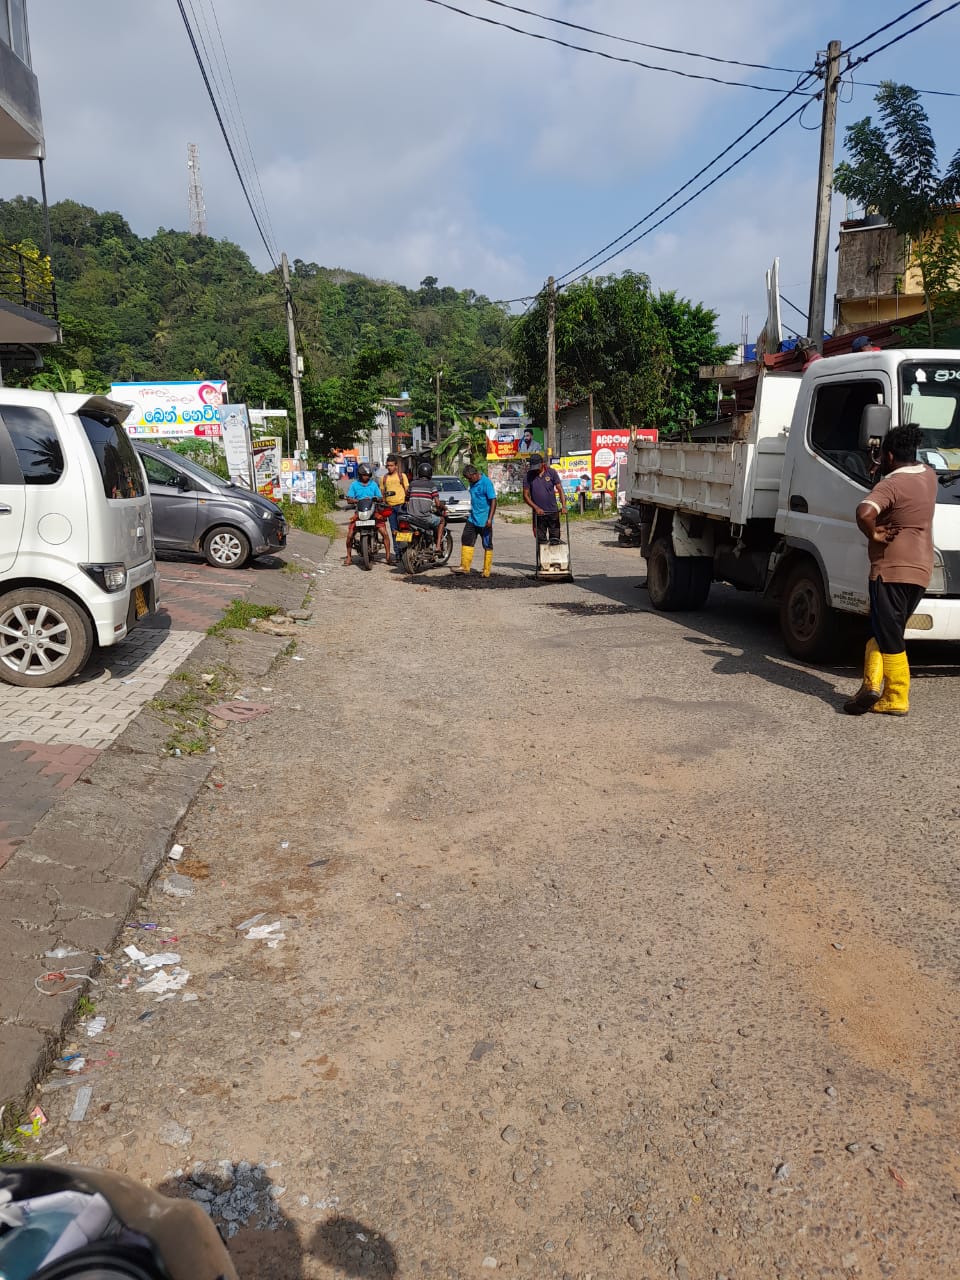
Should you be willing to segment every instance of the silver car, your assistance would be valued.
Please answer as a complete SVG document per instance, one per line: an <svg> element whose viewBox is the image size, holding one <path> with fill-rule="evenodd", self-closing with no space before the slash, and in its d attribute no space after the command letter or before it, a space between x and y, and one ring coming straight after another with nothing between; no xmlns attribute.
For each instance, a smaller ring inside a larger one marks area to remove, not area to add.
<svg viewBox="0 0 960 1280"><path fill-rule="evenodd" d="M440 492L441 500L447 504L447 516L448 522L464 522L469 518L470 508L470 499L469 488L459 477L450 475L434 475L433 480Z"/></svg>

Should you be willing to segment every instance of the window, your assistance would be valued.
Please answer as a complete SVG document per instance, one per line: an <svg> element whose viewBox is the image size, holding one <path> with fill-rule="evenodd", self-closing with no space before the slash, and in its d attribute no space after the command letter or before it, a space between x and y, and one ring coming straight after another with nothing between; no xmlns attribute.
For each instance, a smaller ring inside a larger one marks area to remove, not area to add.
<svg viewBox="0 0 960 1280"><path fill-rule="evenodd" d="M48 485L56 483L63 474L65 465L61 445L52 419L44 410L24 405L6 405L2 411L2 420L9 432L22 474L23 483L30 485Z"/></svg>
<svg viewBox="0 0 960 1280"><path fill-rule="evenodd" d="M810 441L814 450L851 478L865 487L870 485L868 456L859 444L860 420L863 408L870 404L881 404L885 401L883 384L875 380L852 380L823 384L816 388L810 427Z"/></svg>
<svg viewBox="0 0 960 1280"><path fill-rule="evenodd" d="M155 458L147 454L139 454L140 458L150 483L173 487L178 487L180 473L176 469L164 461Z"/></svg>
<svg viewBox="0 0 960 1280"><path fill-rule="evenodd" d="M99 467L106 497L113 499L127 499L143 496L146 491L142 473L136 453L124 428L116 419L107 414L83 412L78 415Z"/></svg>
<svg viewBox="0 0 960 1280"><path fill-rule="evenodd" d="M29 66L29 50L25 6L25 0L9 0L10 34L10 46L18 57ZM0 0L0 4L5 4L7 0Z"/></svg>
<svg viewBox="0 0 960 1280"><path fill-rule="evenodd" d="M0 42L11 48L11 42L9 18L6 0L0 0Z"/></svg>

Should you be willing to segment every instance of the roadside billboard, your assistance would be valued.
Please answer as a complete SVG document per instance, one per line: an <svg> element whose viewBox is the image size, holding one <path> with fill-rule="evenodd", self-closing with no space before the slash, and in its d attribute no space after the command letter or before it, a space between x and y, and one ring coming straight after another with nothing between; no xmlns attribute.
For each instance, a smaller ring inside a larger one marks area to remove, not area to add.
<svg viewBox="0 0 960 1280"><path fill-rule="evenodd" d="M220 408L222 431L222 438L230 480L249 489L252 488L252 464L250 428L246 404L225 405Z"/></svg>
<svg viewBox="0 0 960 1280"><path fill-rule="evenodd" d="M125 423L128 434L135 437L161 439L210 438L221 436L220 408L228 398L227 382L219 379L190 382L132 382L111 384L111 398L134 406Z"/></svg>
<svg viewBox="0 0 960 1280"><path fill-rule="evenodd" d="M486 428L486 456L488 461L508 461L536 453L543 453L544 446L543 429L519 425L513 426L498 425Z"/></svg>
<svg viewBox="0 0 960 1280"><path fill-rule="evenodd" d="M267 498L279 502L281 495L281 439L274 437L253 440L251 447L254 466L256 491Z"/></svg>
<svg viewBox="0 0 960 1280"><path fill-rule="evenodd" d="M616 492L619 465L626 462L632 434L636 438L657 442L658 432L655 428L627 430L595 430L591 433L592 463L591 469L593 492L599 494Z"/></svg>
<svg viewBox="0 0 960 1280"><path fill-rule="evenodd" d="M550 464L559 475L568 499L573 498L581 492L591 493L592 485L592 455L588 453L564 456L554 460Z"/></svg>

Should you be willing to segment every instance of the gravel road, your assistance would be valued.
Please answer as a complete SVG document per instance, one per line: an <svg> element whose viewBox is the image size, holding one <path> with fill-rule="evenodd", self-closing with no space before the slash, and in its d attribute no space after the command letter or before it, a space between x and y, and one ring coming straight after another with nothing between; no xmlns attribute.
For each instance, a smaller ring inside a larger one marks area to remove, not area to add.
<svg viewBox="0 0 960 1280"><path fill-rule="evenodd" d="M855 672L810 669L785 658L771 616L752 599L716 589L705 612L667 617L650 612L639 551L618 548L606 527L576 528L574 585L532 583L529 529L498 524L494 579L343 568L333 552L314 590L314 624L256 695L272 713L221 735L216 775L181 829L180 898L155 885L128 940L148 952L177 951L190 979L166 1000L142 991L122 952L108 962L96 1003L108 1026L95 1040L76 1032L94 1092L84 1120L68 1121L76 1085L47 1092L43 1152L67 1145L69 1161L106 1165L214 1204L244 1277L566 1277L570 1280L812 1280L813 1276L956 1280L960 1239L960 1158L957 1141L960 804L952 724L958 672L952 652L919 649L912 712L906 720L837 714Z"/></svg>

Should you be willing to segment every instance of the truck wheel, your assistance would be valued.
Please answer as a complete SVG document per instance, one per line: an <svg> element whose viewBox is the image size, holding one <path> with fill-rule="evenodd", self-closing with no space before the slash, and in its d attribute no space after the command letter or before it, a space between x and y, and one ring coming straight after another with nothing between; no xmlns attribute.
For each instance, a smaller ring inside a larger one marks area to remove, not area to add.
<svg viewBox="0 0 960 1280"><path fill-rule="evenodd" d="M208 532L203 541L202 548L204 556L209 564L218 568L230 568L239 569L245 567L251 557L251 545L246 535L236 529L224 526L218 526Z"/></svg>
<svg viewBox="0 0 960 1280"><path fill-rule="evenodd" d="M87 614L69 599L54 591L37 588L21 588L0 596L0 679L19 687L50 688L64 683L84 667L93 651L93 626Z"/></svg>
<svg viewBox="0 0 960 1280"><path fill-rule="evenodd" d="M786 648L792 656L809 661L826 659L835 647L838 633L838 620L836 612L829 606L820 570L813 560L804 559L788 572L780 601L780 625Z"/></svg>
<svg viewBox="0 0 960 1280"><path fill-rule="evenodd" d="M706 601L712 580L713 561L705 557L677 557L669 539L661 538L652 545L647 561L647 587L651 602L659 611L687 611L701 608Z"/></svg>

